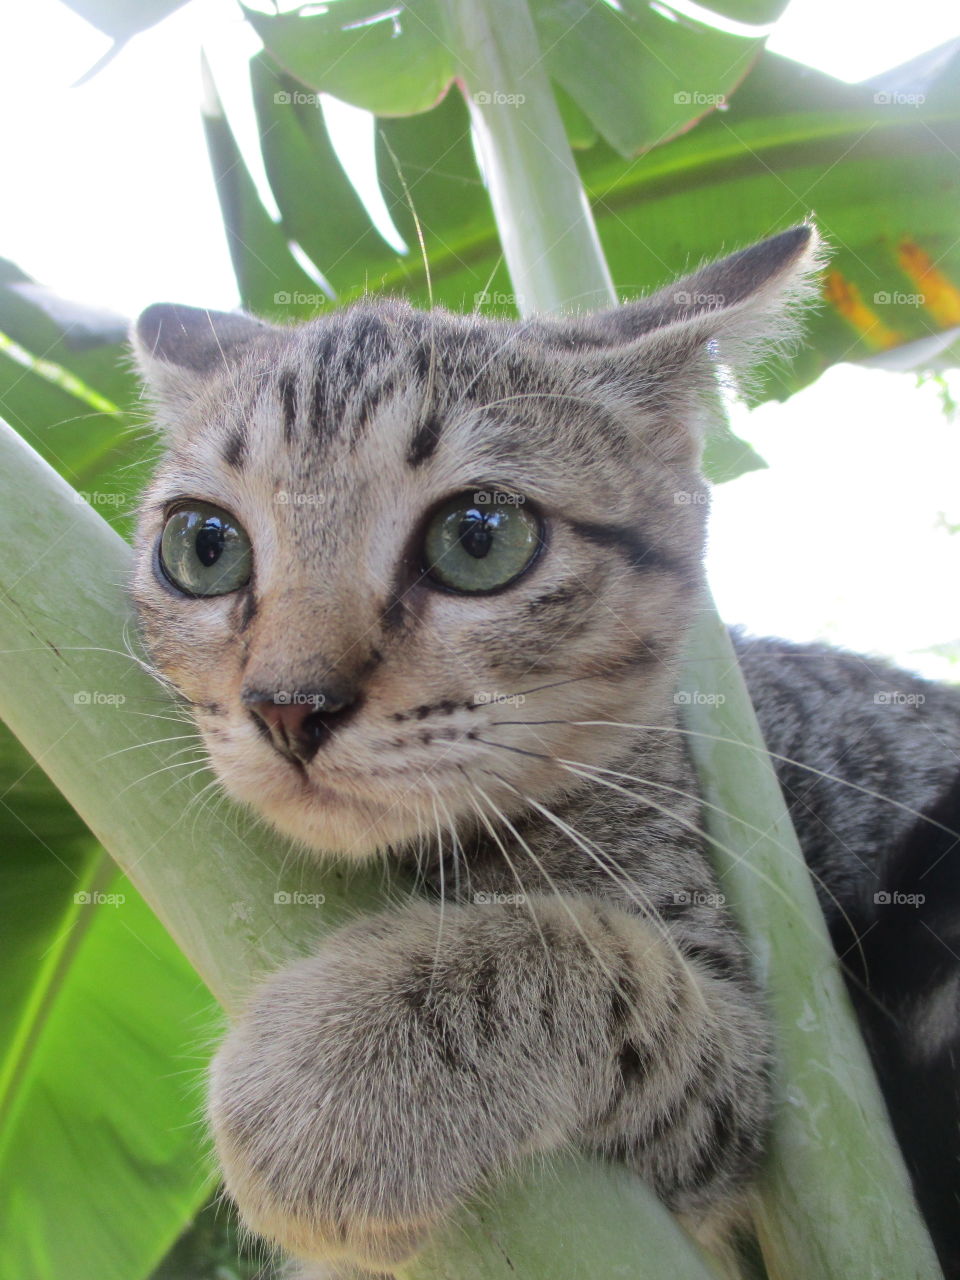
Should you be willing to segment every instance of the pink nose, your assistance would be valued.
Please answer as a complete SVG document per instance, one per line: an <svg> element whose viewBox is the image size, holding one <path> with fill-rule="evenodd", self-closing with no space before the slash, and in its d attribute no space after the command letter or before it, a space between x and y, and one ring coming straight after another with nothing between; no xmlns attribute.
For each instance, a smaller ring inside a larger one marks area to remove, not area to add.
<svg viewBox="0 0 960 1280"><path fill-rule="evenodd" d="M306 764L313 758L319 748L331 737L333 730L341 724L355 708L357 699L355 690L320 689L280 691L266 697L262 691L244 692L243 700L262 729L268 733L275 748L287 758Z"/></svg>

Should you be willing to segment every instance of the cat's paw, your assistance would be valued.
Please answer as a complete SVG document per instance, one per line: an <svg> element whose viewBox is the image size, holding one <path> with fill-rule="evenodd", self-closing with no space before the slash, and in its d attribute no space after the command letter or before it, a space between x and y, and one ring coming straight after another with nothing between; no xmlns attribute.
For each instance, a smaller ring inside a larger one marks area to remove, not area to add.
<svg viewBox="0 0 960 1280"><path fill-rule="evenodd" d="M374 1270L400 1263L416 1251L432 1228L491 1171L544 1144L536 1139L536 1070L524 1067L524 1098L518 1098L510 1067L489 1036L490 991L475 992L477 968L462 963L470 941L466 913L449 912L444 923L446 960L438 957L438 915L433 908L415 908L361 922L341 932L318 954L274 976L258 992L239 1025L228 1036L212 1068L210 1115L226 1183L248 1225L304 1259L351 1261ZM462 931L464 946L449 946Z"/></svg>

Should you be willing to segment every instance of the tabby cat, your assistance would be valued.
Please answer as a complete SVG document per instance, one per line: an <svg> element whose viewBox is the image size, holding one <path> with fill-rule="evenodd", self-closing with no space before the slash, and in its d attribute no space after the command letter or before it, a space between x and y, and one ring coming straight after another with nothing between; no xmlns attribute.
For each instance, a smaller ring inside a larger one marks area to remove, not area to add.
<svg viewBox="0 0 960 1280"><path fill-rule="evenodd" d="M359 860L381 852L418 870L423 894L410 904L351 924L258 988L212 1064L209 1112L227 1187L248 1225L329 1275L370 1274L405 1260L459 1201L527 1154L573 1145L627 1164L698 1231L734 1218L763 1152L769 1117L769 1043L763 999L705 853L695 778L677 721L678 658L700 601L707 495L698 460L715 405L718 367L742 371L793 334L819 265L816 233L803 225L733 255L648 298L597 315L513 323L372 299L292 328L169 304L150 307L136 325L135 346L167 448L141 509L134 592L151 660L187 701L224 789L306 847ZM960 984L956 835L960 820L960 694L842 652L739 637L738 652L863 1023L922 1205L950 1275L959 1276L957 1044Z"/></svg>

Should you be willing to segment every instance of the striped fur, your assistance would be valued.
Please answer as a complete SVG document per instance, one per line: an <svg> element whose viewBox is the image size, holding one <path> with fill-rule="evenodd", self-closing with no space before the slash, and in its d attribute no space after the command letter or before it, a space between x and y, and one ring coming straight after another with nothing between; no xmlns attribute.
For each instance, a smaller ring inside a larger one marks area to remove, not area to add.
<svg viewBox="0 0 960 1280"><path fill-rule="evenodd" d="M351 925L258 989L213 1064L209 1110L227 1185L248 1224L329 1275L356 1275L400 1263L461 1199L529 1154L579 1146L625 1162L653 1184L666 1203L701 1230L736 1215L764 1147L770 1065L763 1002L703 850L695 779L679 735L611 728L586 721L675 727L676 664L701 596L706 493L697 459L715 404L716 355L742 369L785 333L817 261L813 231L802 227L713 266L649 299L600 316L509 324L372 300L292 329L161 305L141 317L135 342L168 447L143 504L134 587L145 640L158 667L188 699L224 788L312 850L360 859L383 851L420 875L421 900ZM425 578L418 553L426 515L452 493L494 488L523 498L542 520L543 548L530 569L502 591L472 597L438 589ZM250 534L254 567L251 582L227 597L183 598L158 571L155 547L168 509L186 495L227 508ZM267 698L323 691L342 706L315 755L294 765L250 710ZM843 725L824 712L811 743L787 693L788 711L768 725L794 756L830 759ZM743 646L761 701L775 708L783 654ZM806 833L821 876L843 895L861 882L834 867L837 847L818 829ZM827 798L856 839L867 809L831 792ZM925 1035L951 1037L931 1013ZM944 769L926 778L932 802ZM956 977L944 968L945 1004Z"/></svg>

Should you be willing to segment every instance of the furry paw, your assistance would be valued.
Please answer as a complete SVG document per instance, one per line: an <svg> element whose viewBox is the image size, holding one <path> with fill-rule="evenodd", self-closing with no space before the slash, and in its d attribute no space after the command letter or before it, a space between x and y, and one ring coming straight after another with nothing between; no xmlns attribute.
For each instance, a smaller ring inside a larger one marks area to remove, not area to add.
<svg viewBox="0 0 960 1280"><path fill-rule="evenodd" d="M509 1042L530 1023L543 1039L540 1004L514 974L498 975L493 940L472 912L448 910L440 945L436 909L419 906L360 922L340 932L320 953L273 976L257 993L240 1024L229 1034L212 1067L210 1115L226 1184L248 1225L303 1259L351 1263L374 1271L399 1264L415 1253L431 1229L492 1170L506 1166L524 1152L554 1146L562 1136L555 1121L543 1122L544 1101L557 1093L549 1077L550 1054L524 1055L513 1067ZM511 989L510 1009L498 1010L500 986ZM573 1121L577 1103L572 1091L561 1107Z"/></svg>

